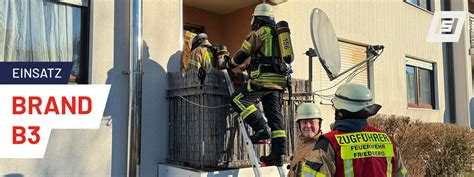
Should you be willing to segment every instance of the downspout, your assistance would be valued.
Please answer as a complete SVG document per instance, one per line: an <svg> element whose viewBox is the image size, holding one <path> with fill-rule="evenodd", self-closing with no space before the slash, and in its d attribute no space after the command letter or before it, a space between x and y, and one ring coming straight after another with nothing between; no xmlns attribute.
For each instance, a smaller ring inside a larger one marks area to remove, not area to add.
<svg viewBox="0 0 474 177"><path fill-rule="evenodd" d="M128 177L135 177L140 176L139 168L140 166L141 133L142 99L142 28L142 0L131 0L130 3L130 49L131 57L130 61L129 90L129 138L128 157L129 155L128 164Z"/></svg>
<svg viewBox="0 0 474 177"><path fill-rule="evenodd" d="M445 88L447 88L447 96L445 90L445 102L445 106L447 110L449 118L447 120L445 116L445 123L456 123L455 98L455 94L454 92L455 88L454 79L453 47L452 43L448 43L444 42L442 45L445 64L445 69L447 74L445 74L447 82L445 82ZM442 11L451 11L451 5L449 0L443 0L441 4Z"/></svg>

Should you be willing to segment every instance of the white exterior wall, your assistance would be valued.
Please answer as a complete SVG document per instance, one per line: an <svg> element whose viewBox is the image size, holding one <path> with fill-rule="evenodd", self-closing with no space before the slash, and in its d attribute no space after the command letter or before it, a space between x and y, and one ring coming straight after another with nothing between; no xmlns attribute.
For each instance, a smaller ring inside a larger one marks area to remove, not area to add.
<svg viewBox="0 0 474 177"><path fill-rule="evenodd" d="M457 125L467 126L471 127L470 109L470 105L474 105L472 98L472 69L471 56L469 55L470 41L469 21L468 10L468 1L451 1L451 10L456 11L466 11L466 18L461 35L458 42L453 44L453 54L454 76L454 97L456 106L454 107L455 113L455 119Z"/></svg>

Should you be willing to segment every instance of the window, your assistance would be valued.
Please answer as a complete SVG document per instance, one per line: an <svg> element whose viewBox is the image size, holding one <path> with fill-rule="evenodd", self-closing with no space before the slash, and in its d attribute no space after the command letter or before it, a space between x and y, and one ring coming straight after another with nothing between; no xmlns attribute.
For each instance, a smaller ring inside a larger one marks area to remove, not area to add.
<svg viewBox="0 0 474 177"><path fill-rule="evenodd" d="M406 69L407 93L407 97L408 107L418 108L422 108L435 109L435 98L434 79L433 64L431 63L421 61L410 58L407 58Z"/></svg>
<svg viewBox="0 0 474 177"><path fill-rule="evenodd" d="M185 23L183 29L184 27L184 30L192 32L197 34L202 33L204 33L205 32L204 27L205 26L191 24L189 23Z"/></svg>
<svg viewBox="0 0 474 177"><path fill-rule="evenodd" d="M50 0L2 0L0 4L0 50L0 62L49 62L72 62L74 63L70 78L70 82L81 83L87 83L88 77L88 8L80 6L60 3Z"/></svg>
<svg viewBox="0 0 474 177"><path fill-rule="evenodd" d="M367 47L362 45L344 41L338 41L341 54L341 64L340 73L346 70L367 59L367 52L366 54ZM320 87L312 90L324 90L319 94L326 95L333 95L336 91L338 87L333 85L340 84L342 80L348 77L352 72L349 72L332 81L329 80L325 71L321 65L320 71L321 79L321 83ZM350 82L352 83L356 83L365 85L370 88L370 80L369 78L372 65L369 65L368 68L363 68L359 71L357 75L352 78ZM332 104L328 99L323 99L320 103L327 104Z"/></svg>
<svg viewBox="0 0 474 177"><path fill-rule="evenodd" d="M434 0L403 0L406 2L417 7L425 10L430 12L434 12Z"/></svg>

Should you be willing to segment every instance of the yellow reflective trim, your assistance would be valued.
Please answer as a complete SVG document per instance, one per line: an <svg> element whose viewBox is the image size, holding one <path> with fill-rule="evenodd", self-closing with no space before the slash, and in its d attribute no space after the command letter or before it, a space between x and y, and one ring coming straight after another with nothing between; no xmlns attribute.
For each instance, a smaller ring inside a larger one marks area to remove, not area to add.
<svg viewBox="0 0 474 177"><path fill-rule="evenodd" d="M345 177L354 177L354 173L353 168L352 160L348 159L346 160L344 160L344 171Z"/></svg>
<svg viewBox="0 0 474 177"><path fill-rule="evenodd" d="M269 40L264 40L264 46L265 46L264 50L264 54L265 56L269 56L268 53L268 48L269 50L268 46L268 42L267 41Z"/></svg>
<svg viewBox="0 0 474 177"><path fill-rule="evenodd" d="M283 130L275 130L273 131L272 132L272 133L276 133L280 132L281 133L285 133L287 131Z"/></svg>
<svg viewBox="0 0 474 177"><path fill-rule="evenodd" d="M280 74L268 73L263 73L255 80L259 80L263 82L286 82L287 79L286 76Z"/></svg>
<svg viewBox="0 0 474 177"><path fill-rule="evenodd" d="M212 58L213 58L211 53L209 51L205 51L204 54L203 61L204 59L203 64L203 66L206 71L210 70L212 66Z"/></svg>
<svg viewBox="0 0 474 177"><path fill-rule="evenodd" d="M325 177L325 175L314 170L310 167L305 164L301 166L302 170L299 170L297 175L296 173L296 176L301 177ZM300 168L299 166L298 168Z"/></svg>
<svg viewBox="0 0 474 177"><path fill-rule="evenodd" d="M198 68L200 67L200 63L194 59L191 59L189 62L190 65L195 66Z"/></svg>
<svg viewBox="0 0 474 177"><path fill-rule="evenodd" d="M275 79L267 78L258 78L253 80L256 82L268 82L283 83L287 81L285 80Z"/></svg>
<svg viewBox="0 0 474 177"><path fill-rule="evenodd" d="M358 132L356 133L340 134L336 136L337 143L341 146L341 159L353 159L373 157L394 157L394 152L393 145L390 139L386 133L374 132Z"/></svg>
<svg viewBox="0 0 474 177"><path fill-rule="evenodd" d="M267 56L272 56L272 40L271 39L267 39L268 43L267 41L268 45L268 51Z"/></svg>
<svg viewBox="0 0 474 177"><path fill-rule="evenodd" d="M304 177L315 177L317 176L317 172L305 164L304 163L301 176Z"/></svg>
<svg viewBox="0 0 474 177"><path fill-rule="evenodd" d="M282 80L286 81L286 78L282 77L274 77L262 76L260 77L259 78L259 79L264 80L277 80L284 81Z"/></svg>
<svg viewBox="0 0 474 177"><path fill-rule="evenodd" d="M272 42L271 38L265 40L266 45L265 52L265 56L269 57L272 56Z"/></svg>
<svg viewBox="0 0 474 177"><path fill-rule="evenodd" d="M401 171L402 175L403 173L404 175L408 173L408 171L404 166Z"/></svg>
<svg viewBox="0 0 474 177"><path fill-rule="evenodd" d="M245 119L246 118L251 114L256 111L257 111L257 109L253 103L252 105L251 105L241 112L240 115L241 116L244 121Z"/></svg>
<svg viewBox="0 0 474 177"><path fill-rule="evenodd" d="M246 40L245 40L242 45L241 47L244 52L246 53L250 53L251 45L251 43Z"/></svg>
<svg viewBox="0 0 474 177"><path fill-rule="evenodd" d="M250 78L257 78L260 74L260 68L259 68L256 70L250 71Z"/></svg>
<svg viewBox="0 0 474 177"><path fill-rule="evenodd" d="M237 66L239 64L235 63L235 62L233 58L230 60L230 62L233 66Z"/></svg>
<svg viewBox="0 0 474 177"><path fill-rule="evenodd" d="M273 138L277 138L286 137L286 131L284 130L276 130L271 132L271 137Z"/></svg>
<svg viewBox="0 0 474 177"><path fill-rule="evenodd" d="M270 57L268 56L272 56L272 40L273 36L271 34L271 28L269 27L265 27L266 35L268 35L268 37L266 37L265 42L265 56Z"/></svg>
<svg viewBox="0 0 474 177"><path fill-rule="evenodd" d="M241 93L240 93L235 97L234 96L233 101L239 108L240 110L241 108L241 112L242 111L246 109L244 105L240 102L240 97L241 99L244 95Z"/></svg>
<svg viewBox="0 0 474 177"><path fill-rule="evenodd" d="M253 91L251 88L251 82L247 82L247 91L249 92Z"/></svg>
<svg viewBox="0 0 474 177"><path fill-rule="evenodd" d="M392 166L391 159L393 158L390 157L385 158L387 159L387 175L385 176L389 177L392 177Z"/></svg>
<svg viewBox="0 0 474 177"><path fill-rule="evenodd" d="M271 28L267 26L264 27L266 34L271 34Z"/></svg>
<svg viewBox="0 0 474 177"><path fill-rule="evenodd" d="M262 73L262 76L267 76L272 77L270 76L277 77L285 77L285 75L275 73L271 73L269 72L267 73Z"/></svg>
<svg viewBox="0 0 474 177"><path fill-rule="evenodd" d="M260 39L263 40L267 39L272 37L271 34L264 34L260 36Z"/></svg>

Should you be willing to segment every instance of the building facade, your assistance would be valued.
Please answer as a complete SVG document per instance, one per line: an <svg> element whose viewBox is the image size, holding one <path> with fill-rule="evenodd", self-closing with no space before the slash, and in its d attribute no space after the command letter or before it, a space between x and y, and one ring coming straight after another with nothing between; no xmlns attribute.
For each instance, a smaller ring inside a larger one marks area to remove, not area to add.
<svg viewBox="0 0 474 177"><path fill-rule="evenodd" d="M425 42L435 11L446 10L468 11L469 1L419 0L290 0L274 6L275 19L289 21L295 57L293 78L309 79L308 58L304 53L313 46L310 30L310 14L313 8L322 9L329 17L339 40L343 69L363 60L367 46L380 44L385 46L384 53L365 71L355 77L352 81L368 85L375 94L375 101L383 106L380 113L407 116L421 121L454 123L465 126L471 126L470 113L474 104L471 100L473 91L471 53L470 21L466 20L459 42L450 44ZM126 0L91 0L55 2L36 0L7 0L0 3L4 19L10 19L14 16L27 15L17 12L29 5L40 7L43 2L52 8L67 7L65 12L57 12L52 15L70 17L62 21L77 24L56 33L72 34L69 39L79 38L81 43L64 42L73 48L68 50L71 56L65 58L75 61L77 73L71 82L82 84L112 84L101 128L97 130L53 130L44 159L0 159L0 175L50 176L127 176L127 161L129 109L129 94L130 32L130 2ZM190 0L143 0L143 80L141 176L158 176L158 163L166 163L168 148L168 106L166 97L167 83L167 72L179 72L183 43L183 28L188 27L201 30L208 33L211 43L227 44L232 55L238 49L250 30L251 13L258 1L254 0L225 1L213 0L194 1ZM313 58L313 91L329 88L338 82L328 80L317 58ZM329 124L333 121L334 113L328 101L315 97L322 107L323 131L329 131ZM5 20L0 25L0 33L20 31ZM3 57L10 56L6 48L4 44ZM334 89L317 93L330 94ZM8 41L6 37L0 37L0 46L2 41ZM52 17L41 13L46 20ZM35 58L36 54L25 54Z"/></svg>

